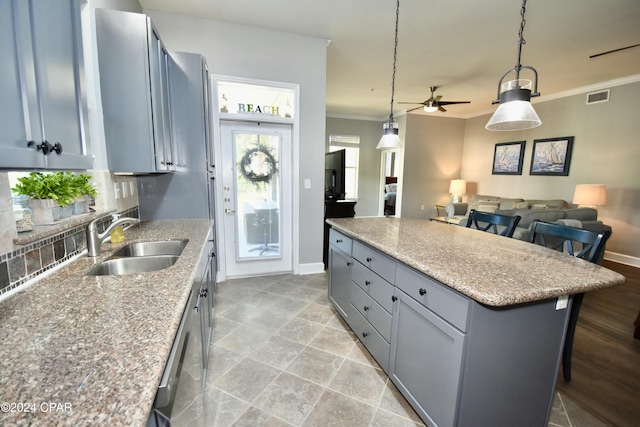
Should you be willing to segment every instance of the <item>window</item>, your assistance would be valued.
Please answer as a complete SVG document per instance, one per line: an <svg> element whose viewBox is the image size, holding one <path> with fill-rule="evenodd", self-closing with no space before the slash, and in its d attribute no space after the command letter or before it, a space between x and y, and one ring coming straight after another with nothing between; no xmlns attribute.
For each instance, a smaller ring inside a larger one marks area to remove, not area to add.
<svg viewBox="0 0 640 427"><path fill-rule="evenodd" d="M346 199L357 199L358 195L358 178L359 156L359 147L360 137L358 136L346 135L330 135L329 140L329 152L337 151L342 149L346 149L345 182Z"/></svg>

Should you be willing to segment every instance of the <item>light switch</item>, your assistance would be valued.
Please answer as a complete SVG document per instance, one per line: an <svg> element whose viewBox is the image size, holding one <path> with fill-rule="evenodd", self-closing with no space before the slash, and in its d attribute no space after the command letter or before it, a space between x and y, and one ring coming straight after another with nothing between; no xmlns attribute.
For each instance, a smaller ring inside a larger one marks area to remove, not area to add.
<svg viewBox="0 0 640 427"><path fill-rule="evenodd" d="M311 187L311 180L307 178L308 179L304 179L304 188L306 189L310 189Z"/></svg>

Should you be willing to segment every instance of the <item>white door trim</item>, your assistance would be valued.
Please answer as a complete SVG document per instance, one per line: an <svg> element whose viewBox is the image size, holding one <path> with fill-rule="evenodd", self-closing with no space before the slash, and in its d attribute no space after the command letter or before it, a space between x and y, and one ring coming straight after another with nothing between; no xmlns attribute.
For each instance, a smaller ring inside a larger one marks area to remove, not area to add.
<svg viewBox="0 0 640 427"><path fill-rule="evenodd" d="M211 75L211 109L213 117L212 142L216 164L221 157L221 131L220 120L242 121L272 123L289 123L293 126L291 130L292 138L292 252L293 274L301 274L300 257L300 221L299 217L300 207L300 173L299 169L300 161L299 157L300 149L300 85L297 84L220 75ZM290 89L294 92L293 118L285 119L262 115L242 115L221 113L218 103L218 81L234 82ZM227 279L225 266L226 258L224 251L219 251L217 258L219 270L216 275L219 282ZM215 179L215 191L218 198L223 194L222 181L222 171L215 167L214 175ZM221 200L216 200L216 217L221 219L224 212ZM222 235L221 225L219 220L215 225L218 237ZM219 248L224 247L218 243Z"/></svg>

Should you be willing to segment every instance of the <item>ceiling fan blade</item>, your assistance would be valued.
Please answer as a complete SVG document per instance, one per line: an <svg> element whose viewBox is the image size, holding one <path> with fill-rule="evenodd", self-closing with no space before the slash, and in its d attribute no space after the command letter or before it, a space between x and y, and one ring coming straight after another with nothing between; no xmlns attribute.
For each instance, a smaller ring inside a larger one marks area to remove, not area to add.
<svg viewBox="0 0 640 427"><path fill-rule="evenodd" d="M605 55L612 53L618 52L624 50L640 46L640 42L639 44L636 44L608 51L589 56L590 60L591 59Z"/></svg>
<svg viewBox="0 0 640 427"><path fill-rule="evenodd" d="M421 109L424 107L422 106L418 107L405 111L407 112L405 113L407 113L411 112L415 110Z"/></svg>
<svg viewBox="0 0 640 427"><path fill-rule="evenodd" d="M438 110L442 112L446 112L447 110L440 105L438 105Z"/></svg>
<svg viewBox="0 0 640 427"><path fill-rule="evenodd" d="M416 104L424 105L429 101L425 101L423 102L398 102L398 104L413 104L418 105Z"/></svg>
<svg viewBox="0 0 640 427"><path fill-rule="evenodd" d="M434 98L432 97L435 102L439 102L439 101L442 97L442 95L439 95Z"/></svg>
<svg viewBox="0 0 640 427"><path fill-rule="evenodd" d="M472 102L470 101L443 101L438 103L439 105L443 105L460 104L468 104Z"/></svg>

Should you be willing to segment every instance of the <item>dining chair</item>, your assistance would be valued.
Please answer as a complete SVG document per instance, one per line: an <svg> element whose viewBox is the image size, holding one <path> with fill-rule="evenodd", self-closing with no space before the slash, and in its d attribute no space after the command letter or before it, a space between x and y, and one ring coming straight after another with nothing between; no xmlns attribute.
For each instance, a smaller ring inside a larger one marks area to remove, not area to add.
<svg viewBox="0 0 640 427"><path fill-rule="evenodd" d="M493 213L483 212L472 209L469 215L466 227L469 228L473 227L482 231L492 232L492 233L507 237L512 237L516 227L522 217L518 216L511 216L501 215ZM504 227L500 232L498 226Z"/></svg>
<svg viewBox="0 0 640 427"><path fill-rule="evenodd" d="M611 234L611 230L599 231L592 231L566 225L551 223L536 220L532 223L528 242L536 243L549 248L567 253L572 256L578 257L596 264L603 252L607 240ZM572 296L573 301L571 306L563 350L562 361L563 376L566 381L571 381L571 360L574 335L580 309L585 293L579 293Z"/></svg>

